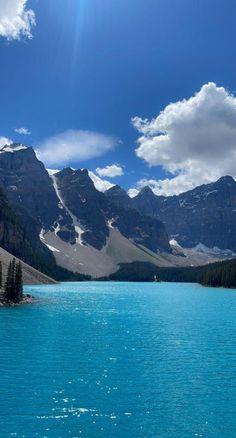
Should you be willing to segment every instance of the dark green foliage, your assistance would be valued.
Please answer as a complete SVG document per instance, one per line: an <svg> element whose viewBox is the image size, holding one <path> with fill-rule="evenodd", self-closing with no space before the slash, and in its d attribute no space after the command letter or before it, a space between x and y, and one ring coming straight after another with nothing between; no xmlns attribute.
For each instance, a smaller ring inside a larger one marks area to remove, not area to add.
<svg viewBox="0 0 236 438"><path fill-rule="evenodd" d="M201 279L203 272L205 272L206 267L188 267L178 268L174 267L168 268L162 268L158 267L153 264L149 263L137 262L125 264L120 264L119 270L115 273L110 275L109 279L115 281L125 281L146 282L150 282L154 281L155 275L160 281L181 282L197 282Z"/></svg>
<svg viewBox="0 0 236 438"><path fill-rule="evenodd" d="M78 273L74 273L64 268L57 266L55 266L52 273L51 272L51 277L58 281L62 282L65 281L72 282L83 281L87 281L91 280L91 276L89 275L82 274Z"/></svg>
<svg viewBox="0 0 236 438"><path fill-rule="evenodd" d="M6 280L4 288L4 297L7 302L12 302L17 303L21 301L23 297L23 286L22 271L21 262L16 263L15 259L13 257L13 260L9 263Z"/></svg>
<svg viewBox="0 0 236 438"><path fill-rule="evenodd" d="M236 288L236 259L231 260L215 264L210 266L206 272L202 277L201 284L216 287Z"/></svg>
<svg viewBox="0 0 236 438"><path fill-rule="evenodd" d="M14 280L15 286L15 292L17 300L20 301L23 297L23 285L22 270L22 266L20 260L16 266L15 273L15 282Z"/></svg>
<svg viewBox="0 0 236 438"><path fill-rule="evenodd" d="M2 263L0 260L0 290L2 287Z"/></svg>
<svg viewBox="0 0 236 438"><path fill-rule="evenodd" d="M236 288L236 259L225 261L197 267L183 267L179 268L175 267L171 268L160 268L150 263L136 262L125 264L120 264L119 270L115 273L110 275L108 279L116 281L153 282L156 275L160 281L177 282L197 282L202 284L216 287L220 286L227 287Z"/></svg>
<svg viewBox="0 0 236 438"><path fill-rule="evenodd" d="M6 280L4 287L4 297L6 301L12 301L12 281L13 277L12 272L12 261L10 261L8 268Z"/></svg>

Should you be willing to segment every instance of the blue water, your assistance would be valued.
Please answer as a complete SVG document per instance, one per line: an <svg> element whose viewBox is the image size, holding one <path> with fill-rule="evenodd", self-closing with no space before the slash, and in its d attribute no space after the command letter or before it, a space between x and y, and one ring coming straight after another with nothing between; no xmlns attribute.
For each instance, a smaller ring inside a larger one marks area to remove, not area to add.
<svg viewBox="0 0 236 438"><path fill-rule="evenodd" d="M155 283L151 284L105 283L70 283L59 285L29 287L25 289L39 299L39 303L10 309L0 309L0 437L36 437L135 438L154 437L169 438L206 437L235 438L236 432L236 290L213 289L187 284Z"/></svg>

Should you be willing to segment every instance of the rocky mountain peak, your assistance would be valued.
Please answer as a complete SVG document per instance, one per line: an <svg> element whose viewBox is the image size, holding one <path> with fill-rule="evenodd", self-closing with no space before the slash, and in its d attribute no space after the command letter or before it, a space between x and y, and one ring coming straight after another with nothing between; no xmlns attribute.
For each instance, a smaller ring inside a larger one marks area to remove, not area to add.
<svg viewBox="0 0 236 438"><path fill-rule="evenodd" d="M137 196L148 196L152 198L156 196L155 195L151 188L148 186L144 186L146 187L143 187Z"/></svg>
<svg viewBox="0 0 236 438"><path fill-rule="evenodd" d="M132 206L132 202L126 191L118 185L116 185L112 187L105 192L106 197L115 205L118 207L123 208L128 208Z"/></svg>
<svg viewBox="0 0 236 438"><path fill-rule="evenodd" d="M224 176L218 179L215 184L219 185L236 186L236 182L232 176L227 175L225 176Z"/></svg>
<svg viewBox="0 0 236 438"><path fill-rule="evenodd" d="M121 194L126 194L126 191L118 185L114 185L114 186L108 189L105 193Z"/></svg>
<svg viewBox="0 0 236 438"><path fill-rule="evenodd" d="M95 188L93 182L90 177L87 169L74 169L70 167L67 167L56 173L58 179L63 180L69 180L77 183L79 182L83 187L83 183L86 183L86 185L92 187L90 188Z"/></svg>
<svg viewBox="0 0 236 438"><path fill-rule="evenodd" d="M20 143L14 143L10 144L7 144L2 147L0 153L10 153L17 152L19 151L28 149L28 147Z"/></svg>
<svg viewBox="0 0 236 438"><path fill-rule="evenodd" d="M0 154L0 184L5 194L16 211L21 211L21 214L27 214L36 221L38 228L49 228L57 218L59 214L58 200L53 187L52 181L42 162L38 160L33 147L27 147L17 143L4 147Z"/></svg>
<svg viewBox="0 0 236 438"><path fill-rule="evenodd" d="M194 248L200 243L209 248L217 247L223 250L236 250L236 181L230 176L223 176L218 181L202 185L181 194L169 197L150 195L150 190L141 192L137 197L133 198L133 205L139 212L160 220L165 224L167 231L170 236L177 236L178 243L183 247Z"/></svg>

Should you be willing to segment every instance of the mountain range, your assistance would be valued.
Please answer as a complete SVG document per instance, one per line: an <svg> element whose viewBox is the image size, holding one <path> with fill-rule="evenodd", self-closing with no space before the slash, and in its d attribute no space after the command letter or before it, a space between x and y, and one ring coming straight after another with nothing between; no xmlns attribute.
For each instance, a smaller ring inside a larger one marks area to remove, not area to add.
<svg viewBox="0 0 236 438"><path fill-rule="evenodd" d="M137 196L131 199L124 190L118 186L114 186L106 192L107 197L112 200L118 206L129 209L134 208L142 214L162 221L165 225L168 234L171 238L176 240L181 247L202 250L209 248L209 252L236 252L236 181L230 176L224 176L215 182L197 187L194 189L181 194L177 196L158 196L154 194L150 187L144 187Z"/></svg>
<svg viewBox="0 0 236 438"><path fill-rule="evenodd" d="M119 186L115 186L103 193L97 190L87 170L66 168L52 175L38 159L33 148L19 144L5 145L0 151L0 246L46 274L58 279L69 279L76 275L91 276L95 278L105 276L117 271L120 263L147 262L160 266L179 266L196 265L208 263L222 256L232 256L236 250L236 183L232 177L226 176L214 183L201 186L180 195L167 197L155 195L149 187L145 187L136 197L132 198Z"/></svg>

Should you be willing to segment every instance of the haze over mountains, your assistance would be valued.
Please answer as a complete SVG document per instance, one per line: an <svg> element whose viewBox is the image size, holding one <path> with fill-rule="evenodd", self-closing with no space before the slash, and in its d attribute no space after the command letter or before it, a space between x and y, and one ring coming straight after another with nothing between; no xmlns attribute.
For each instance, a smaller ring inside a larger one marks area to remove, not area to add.
<svg viewBox="0 0 236 438"><path fill-rule="evenodd" d="M159 266L172 266L205 264L212 260L212 256L231 255L236 251L236 183L232 177L224 177L214 183L202 186L178 196L167 197L154 195L151 189L146 187L133 199L121 188L116 185L104 193L97 190L87 170L66 168L50 176L43 163L39 161L33 149L19 144L13 144L0 149L0 200L1 204L0 215L0 246L46 273L57 277L66 276L68 271L98 277L110 274L118 269L119 263L138 261L150 262Z"/></svg>

